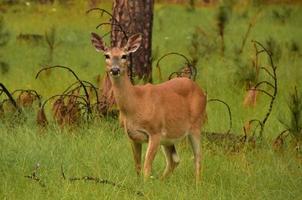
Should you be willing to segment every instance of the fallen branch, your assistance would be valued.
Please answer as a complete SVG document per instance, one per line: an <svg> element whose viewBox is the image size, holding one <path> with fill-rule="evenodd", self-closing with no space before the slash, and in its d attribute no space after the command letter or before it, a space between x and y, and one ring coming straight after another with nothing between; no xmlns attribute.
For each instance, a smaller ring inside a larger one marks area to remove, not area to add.
<svg viewBox="0 0 302 200"><path fill-rule="evenodd" d="M24 177L34 181L38 182L41 187L46 187L46 186L39 177L38 178L37 172L40 166L38 165L40 164L37 164L33 172L32 173L32 174L24 176Z"/></svg>
<svg viewBox="0 0 302 200"><path fill-rule="evenodd" d="M63 166L61 166L61 174L63 179L71 182L78 181L90 181L95 183L111 185L112 186L117 187L121 189L129 191L129 190L135 194L139 196L145 196L143 192L139 191L133 191L133 190L126 187L113 181L106 179L104 179L96 177L89 176L77 177L73 177L67 178L64 172Z"/></svg>

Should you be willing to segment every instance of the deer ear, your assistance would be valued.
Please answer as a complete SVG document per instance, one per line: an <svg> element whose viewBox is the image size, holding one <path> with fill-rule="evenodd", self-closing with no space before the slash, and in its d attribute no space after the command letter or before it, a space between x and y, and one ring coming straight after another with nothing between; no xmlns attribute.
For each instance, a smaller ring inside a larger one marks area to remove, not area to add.
<svg viewBox="0 0 302 200"><path fill-rule="evenodd" d="M91 40L92 44L96 49L96 51L107 51L107 49L106 45L103 40L99 35L95 33L91 33Z"/></svg>
<svg viewBox="0 0 302 200"><path fill-rule="evenodd" d="M140 47L142 39L142 35L138 33L139 34L135 34L130 37L127 42L127 43L124 48L125 52L130 53L137 51L138 48Z"/></svg>

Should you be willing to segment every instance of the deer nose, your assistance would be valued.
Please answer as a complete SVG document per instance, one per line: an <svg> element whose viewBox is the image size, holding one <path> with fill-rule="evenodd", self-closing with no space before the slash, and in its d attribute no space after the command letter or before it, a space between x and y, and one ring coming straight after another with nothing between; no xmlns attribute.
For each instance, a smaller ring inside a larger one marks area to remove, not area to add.
<svg viewBox="0 0 302 200"><path fill-rule="evenodd" d="M111 67L110 73L115 76L115 75L119 75L120 73L120 69L117 67L113 67L112 69Z"/></svg>

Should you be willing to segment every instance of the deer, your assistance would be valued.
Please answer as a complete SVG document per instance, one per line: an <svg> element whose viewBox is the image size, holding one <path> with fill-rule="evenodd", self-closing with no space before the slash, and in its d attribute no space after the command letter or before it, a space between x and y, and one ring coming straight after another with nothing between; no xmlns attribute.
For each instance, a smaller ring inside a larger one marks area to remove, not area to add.
<svg viewBox="0 0 302 200"><path fill-rule="evenodd" d="M128 75L128 63L127 59L130 54L136 52L141 45L142 37L140 33L135 34L128 38L127 43L121 47L119 45L112 47L107 47L102 37L95 33L91 33L91 41L97 52L103 53L105 57L106 72L109 76L112 86L113 94L120 113L120 121L131 144L135 167L138 177L143 170L143 176L145 181L149 179L151 175L153 161L160 146L161 146L166 160L166 166L162 175L160 178L163 179L170 175L178 165L180 161L175 145L179 141L188 136L193 151L195 168L195 180L199 183L201 170L201 148L200 144L201 130L205 116L206 103L207 101L206 95L200 87L193 81L188 78L175 78L163 83L154 85L149 83L144 85L133 85ZM143 169L141 163L142 145L147 142L147 148L144 161Z"/></svg>

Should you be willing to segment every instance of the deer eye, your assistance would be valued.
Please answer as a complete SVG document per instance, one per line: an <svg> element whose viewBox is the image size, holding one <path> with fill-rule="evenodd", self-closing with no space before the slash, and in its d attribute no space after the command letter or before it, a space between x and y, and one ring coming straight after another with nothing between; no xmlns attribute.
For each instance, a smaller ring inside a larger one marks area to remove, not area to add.
<svg viewBox="0 0 302 200"><path fill-rule="evenodd" d="M127 57L127 55L122 55L121 59L126 59Z"/></svg>
<svg viewBox="0 0 302 200"><path fill-rule="evenodd" d="M107 54L105 54L105 58L108 59L110 59L110 56Z"/></svg>

